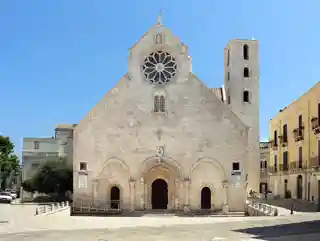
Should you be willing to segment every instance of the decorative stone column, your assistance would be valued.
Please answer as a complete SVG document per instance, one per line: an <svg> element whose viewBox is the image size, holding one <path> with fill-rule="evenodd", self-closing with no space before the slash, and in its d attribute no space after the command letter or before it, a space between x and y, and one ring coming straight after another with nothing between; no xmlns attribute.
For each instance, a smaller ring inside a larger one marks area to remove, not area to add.
<svg viewBox="0 0 320 241"><path fill-rule="evenodd" d="M174 197L173 201L172 206L173 209L178 210L179 208L179 191L180 183L178 179L176 179L175 182L175 190Z"/></svg>
<svg viewBox="0 0 320 241"><path fill-rule="evenodd" d="M145 198L146 194L145 196L146 192L145 187L144 178L142 178L141 177L140 182L142 189L143 189L142 194L140 198L140 207L143 211L145 207Z"/></svg>
<svg viewBox="0 0 320 241"><path fill-rule="evenodd" d="M136 181L132 179L130 181L130 207L131 211L134 211L135 209L135 202L136 198L135 197L136 192L135 189L135 185Z"/></svg>
<svg viewBox="0 0 320 241"><path fill-rule="evenodd" d="M189 178L185 178L184 181L184 200L185 198L184 203L184 212L188 212L190 211L189 204L189 192L190 180Z"/></svg>
<svg viewBox="0 0 320 241"><path fill-rule="evenodd" d="M222 184L224 191L224 200L222 210L224 214L225 212L225 214L229 212L228 199L228 182L226 179L225 182L224 180Z"/></svg>
<svg viewBox="0 0 320 241"><path fill-rule="evenodd" d="M98 180L94 180L92 184L92 199L93 203L97 204L96 203L98 202L97 198L98 194L97 190L98 186Z"/></svg>

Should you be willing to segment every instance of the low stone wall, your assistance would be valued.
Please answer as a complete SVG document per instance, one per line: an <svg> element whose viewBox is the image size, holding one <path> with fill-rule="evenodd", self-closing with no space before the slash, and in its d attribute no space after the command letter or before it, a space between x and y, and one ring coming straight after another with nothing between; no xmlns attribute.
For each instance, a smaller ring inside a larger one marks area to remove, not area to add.
<svg viewBox="0 0 320 241"><path fill-rule="evenodd" d="M53 204L41 205L38 207L36 209L35 215L47 215L51 214L64 210L69 209L69 202L67 201L65 202L55 203Z"/></svg>
<svg viewBox="0 0 320 241"><path fill-rule="evenodd" d="M246 208L246 212L247 216L278 216L278 209L267 204L259 202L260 201L254 200L248 200L247 203Z"/></svg>

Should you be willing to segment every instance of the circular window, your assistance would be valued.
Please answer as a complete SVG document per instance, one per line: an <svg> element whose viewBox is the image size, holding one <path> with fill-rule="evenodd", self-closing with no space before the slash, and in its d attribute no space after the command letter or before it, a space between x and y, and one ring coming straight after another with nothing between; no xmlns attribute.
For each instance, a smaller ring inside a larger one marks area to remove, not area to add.
<svg viewBox="0 0 320 241"><path fill-rule="evenodd" d="M151 82L151 83L160 84L164 84L170 81L173 76L175 76L177 69L177 65L175 61L175 58L168 53L160 51L158 51L150 54L145 58L143 66L143 72L147 80Z"/></svg>

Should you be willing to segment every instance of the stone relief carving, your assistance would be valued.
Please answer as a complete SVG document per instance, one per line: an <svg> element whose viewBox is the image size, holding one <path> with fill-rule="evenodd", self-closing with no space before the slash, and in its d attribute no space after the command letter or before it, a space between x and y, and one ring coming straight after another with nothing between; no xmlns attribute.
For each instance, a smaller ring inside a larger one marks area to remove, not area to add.
<svg viewBox="0 0 320 241"><path fill-rule="evenodd" d="M161 157L164 155L164 151L163 147L158 147L156 151L156 156Z"/></svg>

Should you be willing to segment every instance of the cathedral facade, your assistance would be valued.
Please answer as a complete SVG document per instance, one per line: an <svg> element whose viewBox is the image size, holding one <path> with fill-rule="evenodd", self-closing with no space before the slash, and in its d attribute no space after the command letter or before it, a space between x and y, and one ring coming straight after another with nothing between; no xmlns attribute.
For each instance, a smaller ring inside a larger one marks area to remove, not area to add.
<svg viewBox="0 0 320 241"><path fill-rule="evenodd" d="M192 60L188 53L188 47L159 21L131 48L128 63L128 72L118 82L74 129L74 204L88 203L99 207L116 208L133 211L138 210L166 209L187 212L202 209L217 211L243 211L248 189L259 190L259 73L258 42L253 40L231 40L225 49L225 81L224 88L209 89L192 72Z"/></svg>

